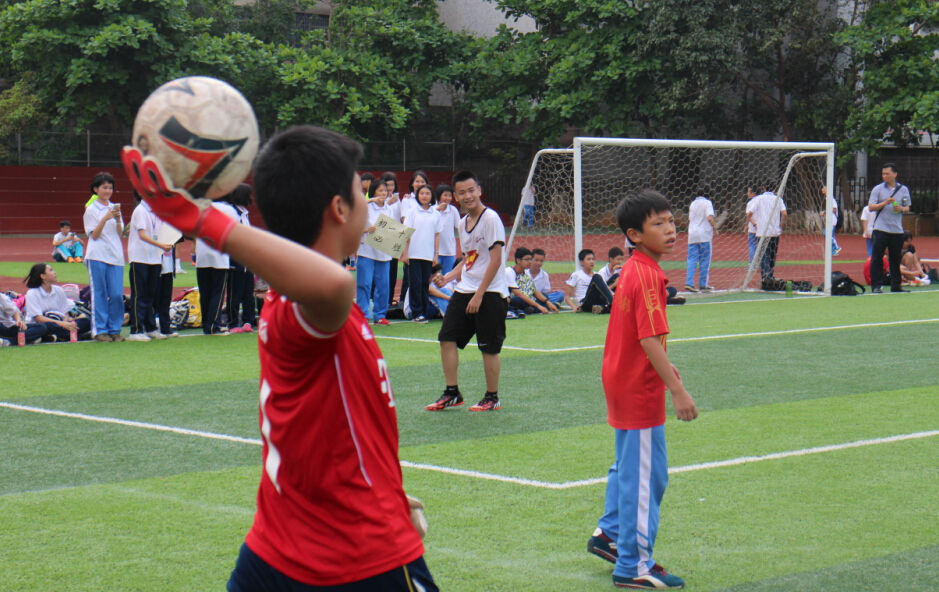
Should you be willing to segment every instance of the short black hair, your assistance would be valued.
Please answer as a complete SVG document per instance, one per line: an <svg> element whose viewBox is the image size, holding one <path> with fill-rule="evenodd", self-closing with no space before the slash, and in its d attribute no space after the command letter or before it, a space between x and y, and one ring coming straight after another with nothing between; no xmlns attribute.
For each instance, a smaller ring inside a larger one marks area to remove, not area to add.
<svg viewBox="0 0 939 592"><path fill-rule="evenodd" d="M527 256L531 256L533 252L525 247L518 247L514 254L514 259L517 261Z"/></svg>
<svg viewBox="0 0 939 592"><path fill-rule="evenodd" d="M394 184L394 191L398 191L398 185L397 178L395 173L391 171L386 171L381 175L380 180L383 182L392 181Z"/></svg>
<svg viewBox="0 0 939 592"><path fill-rule="evenodd" d="M368 198L374 198L376 197L375 193L379 187L385 187L385 183L381 178L375 179L373 178L370 183L368 191ZM386 194L386 198L388 197Z"/></svg>
<svg viewBox="0 0 939 592"><path fill-rule="evenodd" d="M462 170L457 172L454 176L452 180L452 186L455 187L457 183L469 180L473 180L479 186L479 182L477 176L472 171L468 170Z"/></svg>
<svg viewBox="0 0 939 592"><path fill-rule="evenodd" d="M710 184L706 182L703 182L698 186L697 193L698 196L703 196L710 199L712 190Z"/></svg>
<svg viewBox="0 0 939 592"><path fill-rule="evenodd" d="M253 172L255 194L260 212L267 228L272 232L306 246L312 245L318 238L322 225L323 212L336 194L354 207L352 196L352 185L356 175L356 166L364 151L359 143L333 131L310 125L294 126L272 137L257 156Z"/></svg>
<svg viewBox="0 0 939 592"><path fill-rule="evenodd" d="M616 215L618 226L625 235L630 228L642 232L643 223L651 214L656 213L671 211L671 205L668 199L658 192L651 189L643 189L638 194L625 197L617 206Z"/></svg>
<svg viewBox="0 0 939 592"><path fill-rule="evenodd" d="M590 249L582 249L578 254L578 259L579 261L583 261L588 255L594 255L594 251Z"/></svg>
<svg viewBox="0 0 939 592"><path fill-rule="evenodd" d="M61 228L67 226L69 226L70 228L71 224L70 221L66 220L62 220L61 222L60 220L59 227Z"/></svg>
<svg viewBox="0 0 939 592"><path fill-rule="evenodd" d="M419 192L425 188L429 191L431 196L430 203L431 206L437 203L437 199L433 187L428 184L426 184L414 192L414 199L417 200Z"/></svg>
<svg viewBox="0 0 939 592"><path fill-rule="evenodd" d="M893 171L891 172L897 173L899 172L897 167L895 163L891 162L887 162L889 163L884 163L881 168L884 169L889 168Z"/></svg>
<svg viewBox="0 0 939 592"><path fill-rule="evenodd" d="M544 250L540 248L535 248L533 249L532 250L532 254L533 256L537 255L546 256L546 254Z"/></svg>
<svg viewBox="0 0 939 592"><path fill-rule="evenodd" d="M608 254L608 259L612 260L613 258L625 255L624 251L619 247L615 246L609 249Z"/></svg>
<svg viewBox="0 0 939 592"><path fill-rule="evenodd" d="M220 198L220 201L228 202L233 205L246 207L251 205L252 201L252 190L251 186L245 183L240 183L234 190L224 197Z"/></svg>
<svg viewBox="0 0 939 592"><path fill-rule="evenodd" d="M374 179L374 175L373 174L369 172L365 172L360 175L360 179L363 181L367 181L370 182Z"/></svg>
<svg viewBox="0 0 939 592"><path fill-rule="evenodd" d="M109 183L113 186L115 185L115 181L114 177L109 172L101 171L96 174L93 178L90 184L90 191L96 194L98 187L105 183Z"/></svg>
<svg viewBox="0 0 939 592"><path fill-rule="evenodd" d="M436 200L438 203L443 193L448 192L453 193L451 186L445 183L441 183L437 185L434 191Z"/></svg>

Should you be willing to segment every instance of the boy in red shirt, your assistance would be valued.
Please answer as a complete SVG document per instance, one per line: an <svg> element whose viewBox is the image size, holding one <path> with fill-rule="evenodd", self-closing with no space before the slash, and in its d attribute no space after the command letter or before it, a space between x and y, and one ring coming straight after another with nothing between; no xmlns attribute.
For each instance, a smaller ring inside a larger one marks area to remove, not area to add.
<svg viewBox="0 0 939 592"><path fill-rule="evenodd" d="M340 263L358 247L367 219L367 207L355 168L363 150L358 143L336 133L311 126L299 126L272 137L257 158L253 177L256 200L269 232L238 223L202 200L195 202L185 191L171 187L153 159L144 157L137 148L125 148L122 158L134 186L150 203L154 212L186 235L201 238L265 278L270 286L258 327L260 370L259 424L263 440L263 470L257 497L257 512L227 586L230 592L279 591L377 591L438 590L423 560L421 536L412 522L411 502L403 492L394 398L385 361L362 312L353 302L356 282Z"/></svg>
<svg viewBox="0 0 939 592"><path fill-rule="evenodd" d="M664 389L670 390L677 418L688 422L698 416L694 401L685 389L677 370L668 360L665 344L668 327L666 317L666 278L658 263L662 255L673 252L676 239L676 229L668 200L656 191L644 190L636 196L624 199L617 208L617 222L636 249L623 268L611 308L602 369L602 377L608 410L608 422L615 430L615 461L609 472L604 513L588 543L588 551L614 563L613 582L616 587L639 589L673 589L685 587L682 579L667 572L653 560L652 552L658 527L659 509L668 479L664 425L666 417Z"/></svg>

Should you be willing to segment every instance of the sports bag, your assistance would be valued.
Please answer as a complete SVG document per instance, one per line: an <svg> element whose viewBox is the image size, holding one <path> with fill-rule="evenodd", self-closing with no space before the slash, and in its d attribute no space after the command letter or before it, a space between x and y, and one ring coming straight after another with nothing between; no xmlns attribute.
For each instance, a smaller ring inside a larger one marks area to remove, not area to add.
<svg viewBox="0 0 939 592"><path fill-rule="evenodd" d="M845 295L852 296L866 292L865 286L856 282L845 273L838 271L833 271L831 275L831 295Z"/></svg>

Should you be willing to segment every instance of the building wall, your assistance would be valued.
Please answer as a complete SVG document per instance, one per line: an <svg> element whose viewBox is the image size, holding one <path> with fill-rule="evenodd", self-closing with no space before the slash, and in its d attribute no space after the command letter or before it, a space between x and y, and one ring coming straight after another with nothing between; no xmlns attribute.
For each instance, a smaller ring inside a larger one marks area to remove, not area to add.
<svg viewBox="0 0 939 592"><path fill-rule="evenodd" d="M438 0L438 11L442 22L453 31L464 31L479 36L492 36L501 24L505 24L522 32L533 32L537 28L534 20L529 17L524 17L518 20L506 18L495 3L484 0Z"/></svg>

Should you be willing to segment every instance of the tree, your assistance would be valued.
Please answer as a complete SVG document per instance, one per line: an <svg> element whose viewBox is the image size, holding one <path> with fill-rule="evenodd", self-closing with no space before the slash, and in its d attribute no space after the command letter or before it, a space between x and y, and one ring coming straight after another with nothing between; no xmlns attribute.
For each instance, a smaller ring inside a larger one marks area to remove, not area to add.
<svg viewBox="0 0 939 592"><path fill-rule="evenodd" d="M939 22L939 3L928 0L900 0L882 1L872 0L862 3L863 20L838 35L837 40L849 48L859 77L854 96L854 107L846 123L846 138L841 147L845 150L878 151L885 140L901 146L920 143L919 131L939 133Z"/></svg>

